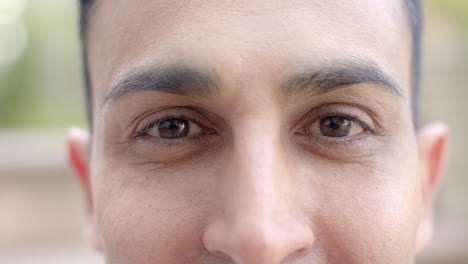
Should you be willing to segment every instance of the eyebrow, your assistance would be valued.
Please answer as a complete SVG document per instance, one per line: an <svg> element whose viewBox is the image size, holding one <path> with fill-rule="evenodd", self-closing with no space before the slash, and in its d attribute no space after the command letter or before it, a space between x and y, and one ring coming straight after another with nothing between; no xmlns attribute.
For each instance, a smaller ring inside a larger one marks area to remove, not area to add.
<svg viewBox="0 0 468 264"><path fill-rule="evenodd" d="M106 103L124 95L133 92L147 90L157 91L175 94L194 96L202 96L215 93L218 91L216 74L205 72L194 68L183 66L174 66L169 68L159 67L138 67L131 70L127 73L119 80L115 84L106 95L103 102Z"/></svg>
<svg viewBox="0 0 468 264"><path fill-rule="evenodd" d="M337 89L357 84L366 83L371 83L376 84L384 88L391 93L396 95L401 98L404 98L402 91L396 81L377 64L371 61L367 61L359 59L353 58L353 60L335 62L329 66L320 68L321 69L308 71L298 74L289 79L283 86L283 90L288 94L295 95L304 95L309 93L322 94L330 92Z"/></svg>
<svg viewBox="0 0 468 264"><path fill-rule="evenodd" d="M110 90L106 95L104 99L104 104L116 98L132 92L147 90L190 96L203 96L219 92L218 79L215 72L209 72L186 66L173 66L168 68L160 67L138 67L131 70L124 75ZM377 84L398 97L404 98L403 94L396 81L389 76L379 65L371 61L367 61L354 58L352 60L335 62L329 66L319 68L297 74L291 78L282 86L282 90L287 94L292 95L302 95L310 93L321 94L327 93L337 89L357 84L366 83L370 83Z"/></svg>

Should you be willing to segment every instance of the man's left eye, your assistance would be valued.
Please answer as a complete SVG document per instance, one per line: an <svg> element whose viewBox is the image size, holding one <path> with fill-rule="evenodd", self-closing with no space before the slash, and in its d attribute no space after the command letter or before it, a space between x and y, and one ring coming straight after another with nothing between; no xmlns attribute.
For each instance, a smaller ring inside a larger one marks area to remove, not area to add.
<svg viewBox="0 0 468 264"><path fill-rule="evenodd" d="M202 130L199 125L194 122L187 119L175 118L171 118L173 119L168 119L160 121L155 124L146 130L146 135L156 138L169 139L177 139L187 137L195 136L201 134Z"/></svg>
<svg viewBox="0 0 468 264"><path fill-rule="evenodd" d="M358 122L350 118L335 116L331 116L319 119L312 123L308 131L311 134L319 135L325 137L334 137L336 138L351 137L366 133L367 129L363 128Z"/></svg>

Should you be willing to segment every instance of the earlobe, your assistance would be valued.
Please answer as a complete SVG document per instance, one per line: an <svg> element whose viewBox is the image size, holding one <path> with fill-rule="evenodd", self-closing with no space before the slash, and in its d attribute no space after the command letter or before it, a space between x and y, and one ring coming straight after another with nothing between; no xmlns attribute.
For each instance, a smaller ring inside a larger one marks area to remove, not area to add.
<svg viewBox="0 0 468 264"><path fill-rule="evenodd" d="M80 183L85 203L85 217L83 225L83 233L85 240L97 250L102 252L102 246L98 234L97 227L95 221L95 214L93 204L91 185L91 181L89 173L89 133L83 129L79 128L71 128L68 133L67 144L68 142L68 158L73 172L76 176Z"/></svg>
<svg viewBox="0 0 468 264"><path fill-rule="evenodd" d="M446 161L448 136L448 129L444 124L438 123L433 123L421 129L418 135L419 147L421 183L421 199L422 213L418 233L416 248L418 252L425 248L432 238L433 223L433 218L432 214L433 208L433 199L440 183L445 165Z"/></svg>
<svg viewBox="0 0 468 264"><path fill-rule="evenodd" d="M88 145L89 139L88 133L82 129L78 128L70 128L68 135L68 149L69 161L72 168L74 172L78 178L81 184L85 186L89 185L88 164L88 155L89 149Z"/></svg>
<svg viewBox="0 0 468 264"><path fill-rule="evenodd" d="M430 202L439 185L443 171L445 167L446 162L448 139L448 129L444 124L438 123L433 123L423 128L419 134L419 142L420 164L423 173L422 178L423 188L422 190L424 195L422 200Z"/></svg>

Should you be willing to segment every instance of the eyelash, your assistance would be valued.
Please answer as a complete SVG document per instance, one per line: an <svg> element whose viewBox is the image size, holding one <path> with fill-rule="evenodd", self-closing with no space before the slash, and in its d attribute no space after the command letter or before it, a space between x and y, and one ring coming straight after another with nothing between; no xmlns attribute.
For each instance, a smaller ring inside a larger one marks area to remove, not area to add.
<svg viewBox="0 0 468 264"><path fill-rule="evenodd" d="M186 115L168 114L149 123L142 128L135 132L132 138L135 140L148 140L151 142L156 142L162 146L167 148L176 147L181 145L192 144L196 143L204 136L218 133L215 130L201 124L202 122L197 121ZM366 130L366 132L358 136L347 138L332 138L312 136L306 130L306 133L296 132L301 129L296 129L295 135L299 136L301 143L308 146L312 145L324 149L348 149L357 148L368 142L369 136L378 134L378 131L359 119L361 118L349 113L337 112L329 112L318 115L311 120L313 121L303 122L306 124L300 126L302 130L306 127L310 127L313 123L317 122L324 118L331 117L338 117L347 119L358 124L362 128ZM203 131L201 134L187 138L172 139L170 140L151 138L145 135L149 130L161 122L169 119L185 119L198 125Z"/></svg>
<svg viewBox="0 0 468 264"><path fill-rule="evenodd" d="M378 131L364 122L360 120L360 118L354 115L348 113L336 112L326 112L328 113L321 114L314 118L312 120L301 126L302 128L309 127L316 122L328 117L338 117L342 118L347 119L358 124L361 128L366 130L366 132L358 136L343 138L312 137L308 132L304 133L295 132L296 135L300 136L301 143L308 145L313 145L322 148L330 149L330 145L331 146L336 149L347 149L356 148L368 142L370 136L374 135L378 135Z"/></svg>
<svg viewBox="0 0 468 264"><path fill-rule="evenodd" d="M187 143L195 139L195 140L205 135L215 134L210 131L207 127L200 124L201 122L196 121L192 118L185 115L167 115L149 123L139 130L135 132L132 138L135 140L148 140L152 142L156 141L157 142L165 147L174 147L178 145ZM161 122L165 120L169 120L170 119L184 119L197 124L204 132L199 135L193 136L189 138L183 138L167 140L163 139L157 139L146 136L146 133L152 128L157 125Z"/></svg>
<svg viewBox="0 0 468 264"><path fill-rule="evenodd" d="M365 129L373 134L376 134L377 132L376 130L364 122L360 120L360 118L355 115L347 113L337 112L327 112L327 113L319 115L318 117L314 118L312 122L309 123L309 125L313 124L315 122L328 117L338 117L350 120L351 121L356 122L361 128Z"/></svg>

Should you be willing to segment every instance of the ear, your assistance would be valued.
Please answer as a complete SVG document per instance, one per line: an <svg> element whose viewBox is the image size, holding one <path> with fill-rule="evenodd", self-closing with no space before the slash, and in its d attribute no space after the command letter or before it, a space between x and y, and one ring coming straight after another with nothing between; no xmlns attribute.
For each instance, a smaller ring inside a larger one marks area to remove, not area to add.
<svg viewBox="0 0 468 264"><path fill-rule="evenodd" d="M434 123L425 127L418 133L420 164L422 203L422 212L416 244L416 251L419 252L427 246L432 238L433 226L433 200L441 180L446 161L448 136L448 131L446 125L439 123Z"/></svg>
<svg viewBox="0 0 468 264"><path fill-rule="evenodd" d="M83 229L83 233L86 241L92 245L97 251L102 251L102 244L99 238L98 231L95 219L95 214L93 204L91 181L89 173L89 156L90 152L89 141L89 134L86 130L79 128L70 128L67 135L68 152L70 165L80 184L84 198L85 206L85 215Z"/></svg>

